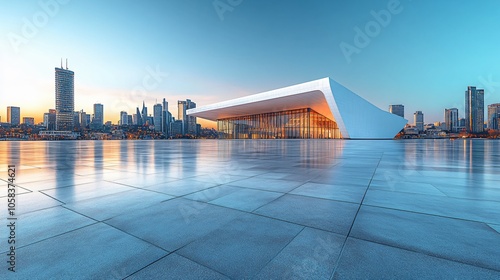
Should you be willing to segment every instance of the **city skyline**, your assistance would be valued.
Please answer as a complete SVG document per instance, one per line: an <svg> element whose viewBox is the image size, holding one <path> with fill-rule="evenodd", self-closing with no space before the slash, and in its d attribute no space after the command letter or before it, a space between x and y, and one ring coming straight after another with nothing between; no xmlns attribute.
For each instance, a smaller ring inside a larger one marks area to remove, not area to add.
<svg viewBox="0 0 500 280"><path fill-rule="evenodd" d="M57 1L39 2L56 4L48 7L33 1L5 3L1 14L4 21L5 40L0 42L3 63L0 78L0 107L20 106L23 116L34 117L36 122L42 121L43 113L54 106L53 68L62 57L69 57L69 69L75 71L75 109L90 112L94 103L106 104L104 119L118 122L121 110L131 114L143 99L150 106L165 97L170 101L169 112L176 112L175 103L179 100L193 99L201 106L225 100L229 97L241 97L330 75L385 111L390 104L404 104L405 118L411 122L413 111L423 111L427 122L444 121L443 108L458 108L460 117L464 117L463 88L474 85L485 90L485 106L500 102L500 74L497 67L500 61L495 52L500 40L493 35L500 20L494 16L500 5L496 0L456 5L426 1L359 1L355 4L322 2L310 4L294 0L286 4L263 1L243 1L223 13L215 9L212 1L202 2L170 1L166 3L151 1L146 5L135 1L99 3L100 10L93 9L97 1ZM481 15L473 21L462 20L469 14ZM139 24L132 25L129 18L139 18ZM6 110L0 110L1 120L6 120ZM465 39L470 36L481 38L480 42ZM345 46L351 46L352 53L345 52ZM299 15L305 18L299 22L295 20ZM30 100L30 104L21 105L24 100Z"/></svg>

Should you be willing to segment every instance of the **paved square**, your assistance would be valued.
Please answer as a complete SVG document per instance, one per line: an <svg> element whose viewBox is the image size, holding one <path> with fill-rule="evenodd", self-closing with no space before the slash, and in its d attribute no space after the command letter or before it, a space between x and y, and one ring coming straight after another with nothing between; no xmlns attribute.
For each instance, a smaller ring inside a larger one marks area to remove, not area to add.
<svg viewBox="0 0 500 280"><path fill-rule="evenodd" d="M129 141L0 142L0 182L4 191L0 192L0 216L6 225L0 226L0 279L46 279L50 278L93 279L349 279L500 279L500 140L443 140L197 140ZM17 203L16 208L16 275L7 270L8 235L7 219L7 167L16 164Z"/></svg>

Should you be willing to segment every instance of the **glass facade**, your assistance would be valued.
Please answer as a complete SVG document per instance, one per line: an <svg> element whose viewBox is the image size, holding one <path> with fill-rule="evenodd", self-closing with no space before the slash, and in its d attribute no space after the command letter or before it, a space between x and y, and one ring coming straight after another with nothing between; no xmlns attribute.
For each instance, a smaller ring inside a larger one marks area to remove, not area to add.
<svg viewBox="0 0 500 280"><path fill-rule="evenodd" d="M342 138L336 122L331 120L309 108L259 114L222 119L217 120L217 125L220 139L315 139L323 139Z"/></svg>
<svg viewBox="0 0 500 280"><path fill-rule="evenodd" d="M56 106L56 129L60 131L72 131L74 128L74 72L66 69L59 68L55 68L55 84Z"/></svg>

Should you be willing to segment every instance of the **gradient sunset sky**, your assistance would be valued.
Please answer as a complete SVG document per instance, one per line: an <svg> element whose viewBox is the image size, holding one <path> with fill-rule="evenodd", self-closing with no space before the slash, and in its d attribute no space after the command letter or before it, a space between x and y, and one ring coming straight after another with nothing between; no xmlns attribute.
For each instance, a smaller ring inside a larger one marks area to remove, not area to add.
<svg viewBox="0 0 500 280"><path fill-rule="evenodd" d="M155 102L166 98L173 116L177 116L177 100L191 99L199 106L322 78L329 76L382 109L387 110L389 104L405 104L405 118L412 124L415 110L423 111L426 123L444 120L444 109L456 107L463 118L464 92L469 84L485 89L485 105L500 102L500 1L362 0L355 1L199 0L132 1L116 0L68 0L14 1L0 0L0 66L0 116L6 121L6 106L21 106L21 117L30 116L41 122L43 113L54 107L54 68L60 66L61 58L68 59L69 69L75 71L75 110L83 110L91 114L93 103L104 103L105 119L116 123L122 110L131 114L145 101L150 113ZM365 32L368 25L369 40L356 40L356 27ZM340 46L356 46L356 51L347 57ZM375 14L384 15L390 13L390 19L382 16L383 22L374 24ZM157 73L153 79L149 78L151 72Z"/></svg>

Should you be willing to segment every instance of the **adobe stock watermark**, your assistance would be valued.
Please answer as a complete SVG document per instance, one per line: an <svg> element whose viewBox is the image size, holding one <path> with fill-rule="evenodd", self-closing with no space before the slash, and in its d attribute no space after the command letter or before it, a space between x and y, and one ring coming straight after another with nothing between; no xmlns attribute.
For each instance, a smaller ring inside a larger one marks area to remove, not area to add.
<svg viewBox="0 0 500 280"><path fill-rule="evenodd" d="M224 21L224 14L227 12L233 12L235 8L236 7L240 5L243 1L244 0L214 0L212 3L215 10L218 16L221 21Z"/></svg>
<svg viewBox="0 0 500 280"><path fill-rule="evenodd" d="M156 68L154 69L150 66L145 66L145 74L142 79L141 84L136 86L131 90L127 96L121 96L119 100L115 104L115 108L121 110L127 107L127 112L134 109L129 107L129 102L134 102L138 104L144 100L148 93L157 89L164 81L170 74L167 72L162 72L159 65L156 65Z"/></svg>
<svg viewBox="0 0 500 280"><path fill-rule="evenodd" d="M321 268L324 263L336 256L341 249L342 243L334 240L330 234L328 237L324 238L318 236L315 240L316 241L316 245L313 250L313 254L301 260L301 262L292 266L287 272L284 276L284 279L310 279L314 272Z"/></svg>
<svg viewBox="0 0 500 280"><path fill-rule="evenodd" d="M405 158L405 159L401 162L400 162L398 166L397 173L393 171L395 170L387 171L387 170L383 173L386 184L389 186L391 191L397 191L397 186L400 182L404 182L409 178L422 176L418 171L418 167L417 160L413 157Z"/></svg>
<svg viewBox="0 0 500 280"><path fill-rule="evenodd" d="M221 172L213 173L208 174L208 177L204 185L204 192L199 192L195 194L194 200L187 203L184 203L178 206L178 208L186 224L189 224L193 218L201 213L201 211L209 205L203 202L212 200L218 197L220 190L219 186L229 183L231 180L231 174L238 173L242 170L238 163L232 163L226 166ZM213 182L217 185L214 187L209 187Z"/></svg>
<svg viewBox="0 0 500 280"><path fill-rule="evenodd" d="M365 48L369 46L373 39L379 35L385 27L386 28L391 23L393 16L399 14L404 10L399 0L390 0L387 4L386 9L383 9L377 12L373 10L369 12L373 18L373 20L368 21L365 25L363 29L357 26L353 27L355 32L352 44L342 41L339 46L347 62L351 63L353 54L359 54Z"/></svg>
<svg viewBox="0 0 500 280"><path fill-rule="evenodd" d="M484 101L488 100L491 95L495 93L499 88L500 90L500 82L494 81L493 79L493 75L489 74L486 79L483 75L478 78L480 85L479 83L479 88L483 88L485 91Z"/></svg>
<svg viewBox="0 0 500 280"><path fill-rule="evenodd" d="M37 36L41 29L45 27L49 22L51 17L53 18L60 12L61 6L65 5L71 0L41 0L37 3L41 9L34 13L31 18L23 17L22 19L23 23L21 27L20 33L9 32L7 36L12 47L16 53L20 52L19 51L21 46L29 43L29 41Z"/></svg>

